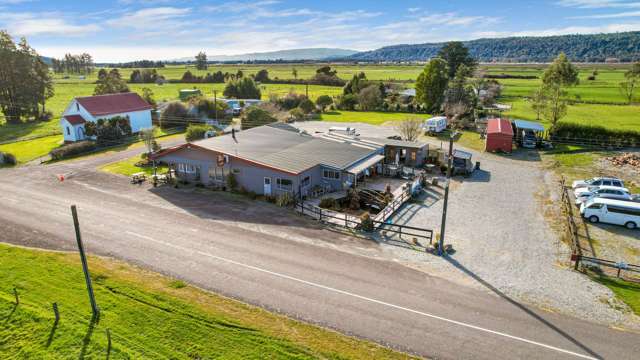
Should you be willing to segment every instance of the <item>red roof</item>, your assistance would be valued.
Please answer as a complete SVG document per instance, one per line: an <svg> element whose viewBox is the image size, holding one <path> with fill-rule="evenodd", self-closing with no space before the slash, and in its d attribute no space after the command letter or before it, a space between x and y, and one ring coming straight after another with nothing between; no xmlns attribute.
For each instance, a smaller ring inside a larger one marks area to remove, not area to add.
<svg viewBox="0 0 640 360"><path fill-rule="evenodd" d="M152 106L145 101L135 92L130 92L126 93L122 93L84 97L79 97L75 99L90 113L95 116L114 114L153 109Z"/></svg>
<svg viewBox="0 0 640 360"><path fill-rule="evenodd" d="M513 131L510 120L505 119L501 119L498 118L494 119L489 119L487 126L487 134L498 133L504 134L508 135L513 136Z"/></svg>
<svg viewBox="0 0 640 360"><path fill-rule="evenodd" d="M85 123L87 121L80 115L68 115L63 117L72 125L77 125Z"/></svg>

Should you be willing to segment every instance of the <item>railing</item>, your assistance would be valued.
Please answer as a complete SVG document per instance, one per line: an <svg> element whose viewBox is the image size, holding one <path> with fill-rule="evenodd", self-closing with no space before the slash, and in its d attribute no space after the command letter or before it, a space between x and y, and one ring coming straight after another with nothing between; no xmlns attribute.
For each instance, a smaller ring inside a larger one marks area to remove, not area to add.
<svg viewBox="0 0 640 360"><path fill-rule="evenodd" d="M400 208L405 202L411 198L411 188L409 187L408 189L404 190L400 193L400 196L396 197L379 212L374 218L376 221L383 222Z"/></svg>
<svg viewBox="0 0 640 360"><path fill-rule="evenodd" d="M612 268L617 270L617 277L621 277L621 272L622 270L636 273L640 273L640 265L630 264L623 262L617 262L609 260L599 258L576 255L575 258L576 263L582 262L585 263L585 262L607 267Z"/></svg>
<svg viewBox="0 0 640 360"><path fill-rule="evenodd" d="M577 225L576 225L573 211L573 205L571 201L571 198L567 190L566 181L564 177L560 180L561 194L561 201L563 208L567 221L567 230L569 234L570 245L572 253L572 258L582 256L582 251L579 238ZM576 271L579 265L579 261L576 261L575 266Z"/></svg>

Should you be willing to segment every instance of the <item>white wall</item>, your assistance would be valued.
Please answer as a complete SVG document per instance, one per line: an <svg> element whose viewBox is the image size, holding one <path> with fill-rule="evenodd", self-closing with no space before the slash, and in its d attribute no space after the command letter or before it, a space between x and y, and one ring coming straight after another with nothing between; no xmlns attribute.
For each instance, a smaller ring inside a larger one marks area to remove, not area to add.
<svg viewBox="0 0 640 360"><path fill-rule="evenodd" d="M124 117L129 116L130 123L133 133L139 132L143 129L152 127L151 110L142 110L144 111L128 112L129 113L111 114L98 117L107 119L119 116Z"/></svg>
<svg viewBox="0 0 640 360"><path fill-rule="evenodd" d="M76 141L76 132L74 128L66 119L62 118L60 121L61 129L63 134L63 138L65 142L71 142ZM69 134L67 133L67 129L69 129Z"/></svg>

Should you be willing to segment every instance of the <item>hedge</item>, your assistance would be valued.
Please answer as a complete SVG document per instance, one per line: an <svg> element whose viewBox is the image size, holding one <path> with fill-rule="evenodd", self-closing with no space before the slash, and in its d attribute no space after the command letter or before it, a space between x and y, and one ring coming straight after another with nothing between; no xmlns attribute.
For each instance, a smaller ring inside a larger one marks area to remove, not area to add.
<svg viewBox="0 0 640 360"><path fill-rule="evenodd" d="M91 151L95 150L97 147L95 142L91 141L81 141L59 147L50 151L50 156L52 160L59 160Z"/></svg>
<svg viewBox="0 0 640 360"><path fill-rule="evenodd" d="M16 157L12 154L7 152L0 152L0 165L4 164L9 165L16 165L17 163Z"/></svg>
<svg viewBox="0 0 640 360"><path fill-rule="evenodd" d="M596 144L600 143L604 146L633 147L640 147L640 132L631 130L618 130L610 129L600 126L594 126L571 123L560 122L553 127L549 133L552 138L559 138L565 140L574 140L577 142L583 142L592 144Z"/></svg>

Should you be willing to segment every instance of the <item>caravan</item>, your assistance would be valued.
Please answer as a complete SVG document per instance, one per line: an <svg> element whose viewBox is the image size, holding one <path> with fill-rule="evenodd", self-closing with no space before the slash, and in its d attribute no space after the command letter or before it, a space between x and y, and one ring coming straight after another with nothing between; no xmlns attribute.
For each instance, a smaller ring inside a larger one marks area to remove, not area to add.
<svg viewBox="0 0 640 360"><path fill-rule="evenodd" d="M435 133L439 133L445 130L447 126L447 118L444 116L437 116L439 117L434 117L426 120L424 124L423 125L423 129L424 127L426 133L430 133L431 134Z"/></svg>
<svg viewBox="0 0 640 360"><path fill-rule="evenodd" d="M636 229L640 224L640 203L636 202L594 197L583 203L580 208L580 214L592 223L602 222L611 224L622 225L629 229Z"/></svg>

